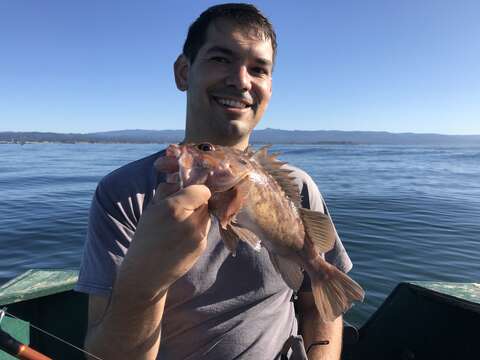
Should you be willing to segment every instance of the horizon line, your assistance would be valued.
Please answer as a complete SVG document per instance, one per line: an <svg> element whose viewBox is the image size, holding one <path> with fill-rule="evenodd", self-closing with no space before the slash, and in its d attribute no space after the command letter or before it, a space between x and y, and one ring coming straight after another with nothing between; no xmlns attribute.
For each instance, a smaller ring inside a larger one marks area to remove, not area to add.
<svg viewBox="0 0 480 360"><path fill-rule="evenodd" d="M272 130L294 132L322 132L367 133L384 133L398 135L408 134L415 135L429 135L452 136L480 136L480 133L476 134L443 133L435 132L421 132L407 131L397 132L385 130L352 130L320 129L313 130L311 129L286 129L266 127L267 128L255 129L252 131ZM81 132L75 132L67 131L69 132L55 131L29 130L0 130L0 133L41 133L64 134L71 134L84 135L100 133L104 133L122 131L153 131L151 132L160 131L186 131L183 129L145 129L136 128L132 129L122 129L104 130Z"/></svg>

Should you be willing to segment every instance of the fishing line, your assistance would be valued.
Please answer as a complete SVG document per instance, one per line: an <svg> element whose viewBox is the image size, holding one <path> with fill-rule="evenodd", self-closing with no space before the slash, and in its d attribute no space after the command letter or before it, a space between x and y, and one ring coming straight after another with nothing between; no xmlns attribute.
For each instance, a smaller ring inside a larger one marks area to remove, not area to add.
<svg viewBox="0 0 480 360"><path fill-rule="evenodd" d="M63 339L59 338L59 337L44 330L36 326L31 323L29 323L30 327L31 327L67 345L72 347L81 352L95 359L99 360L103 360L103 359L86 351L85 350L74 345ZM1 312L9 316L18 320L24 321L26 321L22 319L6 311L7 310L3 308Z"/></svg>

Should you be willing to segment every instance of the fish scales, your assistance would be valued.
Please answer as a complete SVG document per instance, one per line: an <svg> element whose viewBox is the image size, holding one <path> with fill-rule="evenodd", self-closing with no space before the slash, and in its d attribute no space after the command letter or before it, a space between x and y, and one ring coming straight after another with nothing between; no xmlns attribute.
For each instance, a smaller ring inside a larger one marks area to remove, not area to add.
<svg viewBox="0 0 480 360"><path fill-rule="evenodd" d="M241 212L249 212L251 217L254 217L263 236L261 236L270 243L264 244L270 248L274 247L283 254L287 254L293 249L299 250L303 247L304 229L300 216L290 199L287 198L284 192L272 177L259 166L254 170L255 174L252 183L247 200L244 207L240 212L239 219L241 219ZM263 178L261 182L255 181L258 177ZM270 241L270 239L277 239L277 242Z"/></svg>

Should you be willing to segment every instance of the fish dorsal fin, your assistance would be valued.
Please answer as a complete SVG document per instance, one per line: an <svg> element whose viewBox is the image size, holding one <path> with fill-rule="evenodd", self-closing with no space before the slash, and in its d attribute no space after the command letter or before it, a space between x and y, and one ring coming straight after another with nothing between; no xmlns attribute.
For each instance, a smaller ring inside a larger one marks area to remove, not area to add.
<svg viewBox="0 0 480 360"><path fill-rule="evenodd" d="M287 196L295 204L296 208L301 206L301 197L299 189L293 178L289 177L293 171L283 167L286 163L278 160L277 157L279 153L268 154L269 145L262 147L252 155L252 159L256 160L265 170L269 174L271 175L280 186Z"/></svg>
<svg viewBox="0 0 480 360"><path fill-rule="evenodd" d="M244 151L245 154L249 156L253 155L255 152L253 148L251 147L253 146L248 145L246 149Z"/></svg>
<svg viewBox="0 0 480 360"><path fill-rule="evenodd" d="M332 221L329 215L319 212L302 208L298 208L301 215L306 232L314 244L316 249L321 253L324 253L333 248L336 237L336 231Z"/></svg>

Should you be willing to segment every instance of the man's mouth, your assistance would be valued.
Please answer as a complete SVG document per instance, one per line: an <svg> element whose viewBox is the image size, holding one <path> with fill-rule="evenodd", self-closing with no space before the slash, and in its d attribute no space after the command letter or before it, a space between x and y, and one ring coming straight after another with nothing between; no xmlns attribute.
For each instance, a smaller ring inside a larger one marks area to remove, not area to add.
<svg viewBox="0 0 480 360"><path fill-rule="evenodd" d="M227 108L242 109L252 107L252 104L249 102L241 100L236 100L228 98L217 97L213 97L214 100L220 105Z"/></svg>

